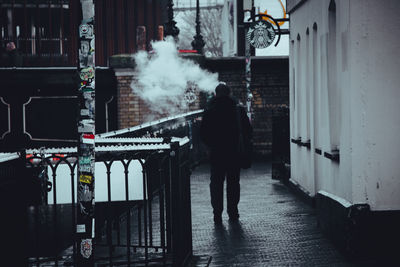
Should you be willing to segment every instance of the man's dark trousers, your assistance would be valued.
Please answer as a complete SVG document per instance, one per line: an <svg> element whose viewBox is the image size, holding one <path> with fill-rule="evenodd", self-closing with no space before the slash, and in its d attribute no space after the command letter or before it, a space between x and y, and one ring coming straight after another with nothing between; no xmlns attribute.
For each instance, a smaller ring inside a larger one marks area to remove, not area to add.
<svg viewBox="0 0 400 267"><path fill-rule="evenodd" d="M210 190L211 194L211 202L213 209L215 217L220 217L222 213L223 209L223 194L225 175L227 180L227 210L228 214L231 219L237 219L239 215L237 207L240 199L240 168L231 164L222 164L212 163L211 166Z"/></svg>

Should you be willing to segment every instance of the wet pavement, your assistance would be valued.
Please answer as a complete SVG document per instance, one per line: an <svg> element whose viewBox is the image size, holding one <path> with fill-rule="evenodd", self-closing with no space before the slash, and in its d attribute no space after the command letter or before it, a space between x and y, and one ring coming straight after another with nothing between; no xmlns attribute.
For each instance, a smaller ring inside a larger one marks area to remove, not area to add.
<svg viewBox="0 0 400 267"><path fill-rule="evenodd" d="M225 209L223 213L223 225L214 225L209 190L209 165L200 165L194 169L191 176L192 232L193 248L193 258L188 267L247 267L280 266L400 266L386 261L374 259L370 256L356 259L347 257L338 250L322 233L318 227L315 210L308 204L304 202L282 183L271 178L271 164L267 162L256 162L250 170L242 170L241 177L241 199L238 207L240 215L239 222L235 223L228 222L228 216ZM122 244L126 243L126 231L122 227L121 235L113 229L113 243ZM125 259L127 249L121 248L116 249L113 253L114 262ZM158 208L158 200L154 201L153 232L157 232L158 220L157 214ZM97 249L97 255L104 258L109 256L109 251L99 243ZM59 259L59 265L67 264L71 261L71 257ZM139 250L132 253L132 257L140 258L143 252ZM54 266L54 262L44 261L41 266ZM151 256L160 256L161 250L151 251ZM62 254L65 255L72 255L72 246ZM108 259L101 264L97 266L109 266ZM137 229L136 222L132 220L132 229ZM137 213L133 212L131 218L138 218ZM120 225L127 225L124 218ZM153 242L158 243L158 239L154 237ZM226 195L223 204L226 208ZM139 236L135 232L133 236ZM137 238L132 241L137 242Z"/></svg>
<svg viewBox="0 0 400 267"><path fill-rule="evenodd" d="M196 266L333 266L376 266L371 260L359 259L357 261L348 259L342 254L333 245L321 232L317 225L315 210L310 206L303 202L279 181L271 180L271 165L266 162L257 162L248 170L242 170L241 179L241 199L239 205L240 218L238 223L229 223L226 211L226 195L224 200L223 226L214 226L209 191L209 165L198 166L193 172L191 178L193 241L193 253L197 262Z"/></svg>

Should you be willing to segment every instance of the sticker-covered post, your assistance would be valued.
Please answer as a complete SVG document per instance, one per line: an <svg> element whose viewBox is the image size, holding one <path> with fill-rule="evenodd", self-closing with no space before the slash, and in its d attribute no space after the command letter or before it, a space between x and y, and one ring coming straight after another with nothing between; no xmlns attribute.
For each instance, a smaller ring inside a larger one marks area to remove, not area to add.
<svg viewBox="0 0 400 267"><path fill-rule="evenodd" d="M252 120L252 116L251 105L253 96L251 90L251 54L250 45L249 41L245 41L245 59L246 63L245 68L246 91L246 98L247 114L251 123Z"/></svg>
<svg viewBox="0 0 400 267"><path fill-rule="evenodd" d="M246 59L245 80L246 78L247 108L248 116L251 122L251 116L252 112L251 107L252 99L253 97L251 89L251 54L250 45L255 48L262 49L268 47L274 41L275 35L275 31L273 26L267 21L258 20L260 21L254 21L250 25L246 34L246 38L245 47L246 51L245 53ZM265 15L256 15L259 16L265 16L274 19L270 16L263 14ZM252 20L254 20L256 16L253 16ZM275 24L278 25L278 23Z"/></svg>
<svg viewBox="0 0 400 267"><path fill-rule="evenodd" d="M252 101L253 97L251 87L251 60L252 50L247 36L251 29L247 29L245 44L245 70L246 92L246 100L247 114L250 121L251 123L252 119ZM246 9L245 12L249 12L250 18L250 19L254 20L255 10L254 4L254 0L250 0L252 1L245 1L244 5L246 5Z"/></svg>
<svg viewBox="0 0 400 267"><path fill-rule="evenodd" d="M94 13L94 5L93 0L81 0L82 12L82 21L79 27L79 53L78 68L80 80L78 94L79 104L78 127L78 170L77 193L77 213L76 230L77 266L94 266L94 248L95 226L94 212L95 202L94 190L95 180L95 144L94 140L95 130L95 54Z"/></svg>

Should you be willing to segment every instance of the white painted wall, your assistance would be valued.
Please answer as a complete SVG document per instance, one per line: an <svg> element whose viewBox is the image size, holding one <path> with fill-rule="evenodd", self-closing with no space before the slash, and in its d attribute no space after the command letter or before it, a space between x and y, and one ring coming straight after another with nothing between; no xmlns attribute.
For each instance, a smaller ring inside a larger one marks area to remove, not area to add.
<svg viewBox="0 0 400 267"><path fill-rule="evenodd" d="M328 9L330 0L308 0L291 14L290 31L290 92L291 138L311 139L311 150L291 143L291 177L312 195L322 190L353 203L368 203L373 210L400 209L400 142L398 137L400 132L400 74L400 61L396 55L400 49L400 20L396 13L400 8L400 0L336 0L336 24L328 24L334 20ZM320 148L323 152L340 149L340 164L315 153L315 148Z"/></svg>
<svg viewBox="0 0 400 267"><path fill-rule="evenodd" d="M340 192L340 196L346 199L351 199L351 180L344 178L352 175L348 170L349 164L344 163L339 165L315 153L315 148L320 148L323 152L338 148L339 142L332 143L331 129L338 124L337 131L337 137L347 130L342 124L350 120L332 120L342 113L336 114L331 111L343 111L334 105L335 99L341 96L342 84L329 82L333 79L337 81L346 80L347 72L340 72L337 67L333 72L328 59L329 35L328 12L329 0L324 1L307 1L292 14L291 19L290 39L291 43L291 82L290 87L291 99L291 138L300 138L304 141L311 140L311 150L291 143L291 151L292 179L297 182L313 196L320 190L324 190L328 192ZM342 45L340 35L342 24L336 26L336 56L340 53ZM339 17L336 21L342 23ZM293 71L296 76L293 80ZM340 64L337 60L336 67ZM337 97L332 99L332 95ZM339 172L344 173L339 176ZM327 75L331 72L330 77Z"/></svg>
<svg viewBox="0 0 400 267"><path fill-rule="evenodd" d="M352 111L351 115L353 151L352 157L353 165L353 192L354 202L369 203L374 210L400 210L400 143L399 139L400 127L400 61L399 57L400 45L400 18L398 14L400 7L400 1L396 0L379 1L375 0L351 0L351 10L356 10L350 18L350 45L349 57L351 65L351 78L350 82L352 90L351 98L352 102Z"/></svg>

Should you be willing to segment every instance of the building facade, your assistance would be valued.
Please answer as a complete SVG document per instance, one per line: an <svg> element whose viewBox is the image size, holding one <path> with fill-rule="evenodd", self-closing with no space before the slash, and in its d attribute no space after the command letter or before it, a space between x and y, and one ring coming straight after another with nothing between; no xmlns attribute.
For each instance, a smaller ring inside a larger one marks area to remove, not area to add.
<svg viewBox="0 0 400 267"><path fill-rule="evenodd" d="M28 1L16 0L14 1L0 1L0 67L15 65L22 67L52 66L77 66L78 37L77 33L80 22L81 9L79 0L46 0ZM133 53L141 49L137 44L139 26L145 26L146 48L149 49L150 41L159 39L159 26L163 26L166 19L166 1L156 0L141 1L123 0L110 1L106 0L94 0L95 8L96 30L96 60L96 66L108 66L108 58L114 54ZM18 59L10 62L6 48L8 42L14 42L18 52Z"/></svg>
<svg viewBox="0 0 400 267"><path fill-rule="evenodd" d="M17 0L13 1L0 1L0 89L0 148L15 151L17 147L31 146L37 142L51 141L58 145L61 140L70 144L76 141L77 126L76 117L78 78L76 70L79 49L85 54L87 47L78 47L78 28L81 18L81 5L79 0L48 0L28 1ZM109 58L117 54L131 54L141 50L151 50L151 41L163 39L163 26L166 21L166 1L156 0L142 1L120 0L94 0L95 8L95 38L96 86L96 129L98 133L116 130L118 126L118 112L121 96L117 90L119 84L113 69L109 68Z"/></svg>
<svg viewBox="0 0 400 267"><path fill-rule="evenodd" d="M291 182L305 194L315 199L321 225L331 236L348 249L353 249L362 243L369 245L372 242L362 242L374 235L379 239L391 237L389 228L399 236L394 223L399 222L400 204L400 166L400 142L397 136L400 129L400 108L397 102L400 98L399 81L400 62L396 55L400 48L399 36L400 32L400 20L396 13L400 7L400 2L395 0L380 1L374 0L287 0L287 9L291 16L290 31L290 122L291 144ZM362 235L359 229L369 230L370 234ZM359 236L355 239L353 229L357 229ZM343 233L342 237L336 233Z"/></svg>

